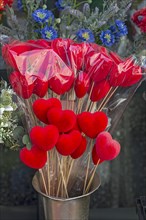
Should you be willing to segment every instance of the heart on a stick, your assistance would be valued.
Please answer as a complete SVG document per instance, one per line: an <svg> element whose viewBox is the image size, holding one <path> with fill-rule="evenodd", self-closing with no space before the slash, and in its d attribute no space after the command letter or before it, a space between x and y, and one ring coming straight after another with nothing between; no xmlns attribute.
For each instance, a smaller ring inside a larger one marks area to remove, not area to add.
<svg viewBox="0 0 146 220"><path fill-rule="evenodd" d="M107 126L108 122L108 119L105 113L103 112L97 112L93 113L87 112L83 112L77 116L77 121L80 128L82 132L88 136L88 137L92 138L96 138L99 133L103 131L104 131Z"/></svg>
<svg viewBox="0 0 146 220"><path fill-rule="evenodd" d="M75 159L76 159L82 156L86 149L87 143L87 142L86 138L82 136L82 138L81 142L79 146L71 155L72 158Z"/></svg>
<svg viewBox="0 0 146 220"><path fill-rule="evenodd" d="M54 125L58 128L59 132L67 132L69 131L75 126L76 122L76 117L75 113L71 110L62 110L58 108L53 108L49 110L47 114L48 121L49 123Z"/></svg>
<svg viewBox="0 0 146 220"><path fill-rule="evenodd" d="M44 99L37 99L33 104L33 110L38 119L46 124L48 124L48 120L47 115L48 110L54 107L57 108L61 109L62 107L61 102L56 98L51 98L46 100Z"/></svg>
<svg viewBox="0 0 146 220"><path fill-rule="evenodd" d="M97 154L96 150L96 146L95 144L92 150L92 160L95 166L96 165L99 163L100 164L104 161L102 160L101 160ZM100 160L100 161L99 162L99 160Z"/></svg>
<svg viewBox="0 0 146 220"><path fill-rule="evenodd" d="M57 128L55 127L57 126L52 125L48 125L44 127L38 126L33 127L30 132L30 138L33 144L37 146L42 150L46 151L50 150L54 147L58 140L59 136L59 132Z"/></svg>
<svg viewBox="0 0 146 220"><path fill-rule="evenodd" d="M32 150L29 150L25 147L21 149L20 154L20 159L23 163L29 167L34 169L38 169L42 168L45 164L47 160L47 154L46 152L41 150L37 147L34 144L31 149Z"/></svg>
<svg viewBox="0 0 146 220"><path fill-rule="evenodd" d="M59 139L56 145L56 147L58 151L61 155L66 156L71 155L79 146L82 140L82 137L80 132L75 130L67 134L64 134L60 135Z"/></svg>
<svg viewBox="0 0 146 220"><path fill-rule="evenodd" d="M97 154L101 160L112 160L116 158L119 154L120 152L120 148L121 148L119 143L116 140L112 139L112 137L109 132L104 131L106 132L102 132L97 136L96 143L96 150Z"/></svg>

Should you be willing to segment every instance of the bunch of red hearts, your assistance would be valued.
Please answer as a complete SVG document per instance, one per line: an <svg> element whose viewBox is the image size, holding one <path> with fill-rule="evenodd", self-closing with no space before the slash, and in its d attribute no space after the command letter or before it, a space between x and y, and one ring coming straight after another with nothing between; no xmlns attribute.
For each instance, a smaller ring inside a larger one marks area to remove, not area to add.
<svg viewBox="0 0 146 220"><path fill-rule="evenodd" d="M27 99L33 94L37 94L40 98L44 97L49 88L54 92L61 95L67 92L72 88L74 88L77 97L82 98L87 94L91 93L90 99L94 102L98 101L104 98L112 87L128 87L140 81L142 77L141 67L135 64L132 57L125 59L121 59L117 54L107 51L106 49L95 44L83 43L75 43L74 40L57 38L49 42L45 40L30 40L26 42L22 42L16 41L3 47L2 52L3 56L6 61L15 71L10 74L10 82L15 92L22 98Z"/></svg>
<svg viewBox="0 0 146 220"><path fill-rule="evenodd" d="M62 110L62 106L60 101L55 98L51 98L47 100L41 99L36 100L33 104L33 110L35 114L39 120L46 124L44 127L38 126L33 127L30 132L30 138L33 145L33 149L28 151L25 147L21 152L20 155L21 160L27 165L29 164L30 167L37 168L41 165L45 164L46 152L50 150L56 146L57 151L64 156L70 156L74 159L79 158L85 152L87 145L87 141L85 136L94 139L96 138L98 134L106 129L108 123L108 119L105 113L101 112L89 113L91 112L83 112L77 116L72 110ZM36 161L36 166L33 158L38 154L38 152L42 151L39 157L40 164Z"/></svg>

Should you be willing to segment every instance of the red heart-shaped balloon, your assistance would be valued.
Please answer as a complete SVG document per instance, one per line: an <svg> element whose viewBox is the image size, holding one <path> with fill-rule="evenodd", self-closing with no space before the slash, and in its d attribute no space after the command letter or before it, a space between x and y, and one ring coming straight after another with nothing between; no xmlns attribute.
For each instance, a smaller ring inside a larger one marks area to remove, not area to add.
<svg viewBox="0 0 146 220"><path fill-rule="evenodd" d="M111 70L113 63L112 59L107 55L103 53L99 52L90 52L86 57L86 64L85 69L86 71L94 82L99 82L103 80L107 77Z"/></svg>
<svg viewBox="0 0 146 220"><path fill-rule="evenodd" d="M103 112L97 112L93 113L87 112L83 112L77 116L77 121L79 126L83 133L87 135L88 137L92 138L96 138L96 137L100 132L104 131L107 126L108 122L108 119L105 113Z"/></svg>
<svg viewBox="0 0 146 220"><path fill-rule="evenodd" d="M66 134L64 134L60 135L59 139L56 145L56 147L58 151L61 155L66 156L71 155L79 146L82 140L82 137L80 132L75 130L76 131L71 131L70 133Z"/></svg>
<svg viewBox="0 0 146 220"><path fill-rule="evenodd" d="M58 128L59 132L67 132L69 131L75 126L76 122L76 117L75 113L71 110L62 110L57 108L53 108L49 110L47 114L48 121L49 123L54 125Z"/></svg>
<svg viewBox="0 0 146 220"><path fill-rule="evenodd" d="M82 136L82 138L81 142L79 146L71 155L71 156L73 159L77 159L77 158L81 157L86 150L87 142L86 138Z"/></svg>
<svg viewBox="0 0 146 220"><path fill-rule="evenodd" d="M126 87L133 86L131 85L135 84L140 81L142 77L142 73L141 68L140 66L136 65L131 57L128 58L120 61L120 59L115 59L115 63L113 67L111 72L110 73L109 79L110 85L115 87L117 86Z"/></svg>
<svg viewBox="0 0 146 220"><path fill-rule="evenodd" d="M45 164L47 160L47 154L46 152L41 150L37 147L35 145L33 146L32 146L31 150L29 150L25 147L21 149L20 154L20 158L23 163L29 167L34 169L38 169L42 168Z"/></svg>
<svg viewBox="0 0 146 220"><path fill-rule="evenodd" d="M23 97L21 98L26 99L30 98L31 94L32 95L34 87L34 86L33 82L32 84L28 84L28 83L24 75L23 75L19 72L17 71L15 71L11 73L9 77L9 80L13 89L19 97Z"/></svg>
<svg viewBox="0 0 146 220"><path fill-rule="evenodd" d="M56 108L57 108L61 109L62 107L61 102L56 98L51 98L46 100L44 99L37 99L33 104L33 110L38 119L46 124L49 124L48 120L47 115L48 110L55 107Z"/></svg>
<svg viewBox="0 0 146 220"><path fill-rule="evenodd" d="M75 87L74 85L75 92L77 97L80 98L84 97L88 90L90 85L90 79L88 74L82 71L80 71L75 81Z"/></svg>
<svg viewBox="0 0 146 220"><path fill-rule="evenodd" d="M37 146L42 150L46 151L50 150L54 147L58 140L59 136L59 132L57 128L55 128L57 127L53 125L49 125L44 127L37 126L33 127L30 132L30 138L33 144Z"/></svg>
<svg viewBox="0 0 146 220"><path fill-rule="evenodd" d="M97 154L101 160L112 160L116 158L119 154L120 152L120 148L121 148L119 143L115 140L112 139L112 137L109 132L102 132L97 136L96 141L96 150Z"/></svg>
<svg viewBox="0 0 146 220"><path fill-rule="evenodd" d="M76 71L81 69L83 65L83 63L84 55L83 57L84 52L83 48L84 44L80 43L75 43L71 45L70 45L69 49L68 54L72 68L74 71L75 73Z"/></svg>
<svg viewBox="0 0 146 220"><path fill-rule="evenodd" d="M68 59L68 51L70 44L74 42L75 41L70 40L72 39L68 39L56 38L58 39L54 39L51 44L51 48L58 54L65 63L69 64Z"/></svg>
<svg viewBox="0 0 146 220"><path fill-rule="evenodd" d="M35 94L41 98L43 98L47 92L48 90L48 81L46 81L46 82L38 78L37 78L34 83L34 87L33 92Z"/></svg>
<svg viewBox="0 0 146 220"><path fill-rule="evenodd" d="M104 161L102 160L101 160L97 154L96 150L96 146L95 144L92 150L92 160L95 166L96 165L97 165L98 162L100 164ZM99 162L99 160L100 160L100 161Z"/></svg>
<svg viewBox="0 0 146 220"><path fill-rule="evenodd" d="M98 101L102 99L106 96L109 91L111 87L108 81L109 80L104 80L102 81L94 84L91 94L90 99L90 100L94 102ZM90 93L90 90L89 91Z"/></svg>

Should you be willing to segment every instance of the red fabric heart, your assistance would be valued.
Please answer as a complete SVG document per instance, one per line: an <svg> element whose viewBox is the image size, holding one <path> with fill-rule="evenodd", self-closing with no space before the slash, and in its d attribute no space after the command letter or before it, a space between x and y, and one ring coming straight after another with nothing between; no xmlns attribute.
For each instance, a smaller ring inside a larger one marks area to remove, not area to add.
<svg viewBox="0 0 146 220"><path fill-rule="evenodd" d="M51 98L46 100L44 99L38 99L34 102L32 108L33 106L33 110L38 119L46 124L49 124L48 120L47 115L48 110L55 107L56 108L57 108L61 109L62 107L61 102L56 98Z"/></svg>
<svg viewBox="0 0 146 220"><path fill-rule="evenodd" d="M100 82L94 84L90 98L90 100L94 102L98 101L102 99L106 96L109 91L111 87L108 81L109 80L104 80ZM90 93L90 90L89 91Z"/></svg>
<svg viewBox="0 0 146 220"><path fill-rule="evenodd" d="M59 137L59 133L57 128L53 125L49 125L44 127L37 126L33 127L30 132L30 138L33 144L37 146L42 150L46 151L50 150L54 147L57 142Z"/></svg>
<svg viewBox="0 0 146 220"><path fill-rule="evenodd" d="M34 83L34 87L33 92L35 94L41 98L43 98L47 92L48 90L48 82L49 81L45 82L42 80L38 78L37 78Z"/></svg>
<svg viewBox="0 0 146 220"><path fill-rule="evenodd" d="M77 116L77 121L79 126L83 133L87 135L88 137L92 138L96 138L96 137L100 132L104 131L107 126L108 122L108 119L105 113L103 112L97 112L93 113L87 112L83 112Z"/></svg>
<svg viewBox="0 0 146 220"><path fill-rule="evenodd" d="M74 88L75 90L76 95L79 99L80 98L84 97L88 90L90 85L90 80L88 74L82 71L80 71L76 79Z"/></svg>
<svg viewBox="0 0 146 220"><path fill-rule="evenodd" d="M113 140L111 135L109 134L111 133L106 132L102 132L97 136L96 143L96 150L97 154L101 160L112 160L116 158L119 154L120 152L120 148L121 148L119 143L115 140Z"/></svg>
<svg viewBox="0 0 146 220"><path fill-rule="evenodd" d="M141 80L142 76L141 66L135 65L133 59L131 57L126 59L127 60L121 60L121 62L120 63L120 58L117 57L117 60L116 57L114 59L115 63L111 72L110 73L109 79L110 85L115 87L117 86L126 87L133 86L131 85L135 84Z"/></svg>
<svg viewBox="0 0 146 220"><path fill-rule="evenodd" d="M62 110L58 108L53 108L49 110L47 114L48 121L49 123L54 125L58 128L59 132L67 132L69 131L75 126L76 122L76 117L75 113L71 110Z"/></svg>
<svg viewBox="0 0 146 220"><path fill-rule="evenodd" d="M71 131L70 133L66 134L64 134L60 135L59 139L56 145L56 147L58 151L61 155L66 156L71 155L79 146L82 140L82 137L80 132L75 130L76 131Z"/></svg>
<svg viewBox="0 0 146 220"><path fill-rule="evenodd" d="M79 146L71 155L71 156L73 159L77 159L77 158L81 157L86 150L87 143L86 138L82 136L82 138L81 142Z"/></svg>
<svg viewBox="0 0 146 220"><path fill-rule="evenodd" d="M32 146L31 150L29 150L25 147L21 149L20 154L20 159L23 163L29 167L34 169L38 169L42 168L45 164L47 160L47 154L46 152L41 150L37 147L35 145L33 146Z"/></svg>
<svg viewBox="0 0 146 220"><path fill-rule="evenodd" d="M54 39L51 44L51 48L58 54L65 63L69 64L68 59L68 50L71 43L72 45L73 41L71 39L67 39L57 38L58 39Z"/></svg>
<svg viewBox="0 0 146 220"><path fill-rule="evenodd" d="M33 83L29 85L25 77L26 76L24 76L19 72L15 71L11 73L9 77L9 80L13 89L19 97L23 97L21 98L26 99L30 98L31 94L32 95L34 87L34 84Z"/></svg>
<svg viewBox="0 0 146 220"><path fill-rule="evenodd" d="M96 146L95 144L92 150L92 160L94 164L94 165L98 165L97 164L99 160L100 159L99 165L100 164L105 161L101 160L97 154L96 150Z"/></svg>

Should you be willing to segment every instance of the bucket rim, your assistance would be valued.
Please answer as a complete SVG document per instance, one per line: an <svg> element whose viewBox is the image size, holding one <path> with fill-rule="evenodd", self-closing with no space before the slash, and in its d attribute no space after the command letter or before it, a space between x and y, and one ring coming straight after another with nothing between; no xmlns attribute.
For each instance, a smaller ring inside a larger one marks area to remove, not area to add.
<svg viewBox="0 0 146 220"><path fill-rule="evenodd" d="M47 195L38 189L38 188L35 183L35 179L36 179L39 172L38 170L33 177L32 181L32 185L36 192L37 192L44 197L52 200L62 202L66 202L74 200L81 199L85 197L87 197L94 193L100 186L101 185L101 181L99 175L96 173L94 177L95 180L95 177L98 182L97 186L92 189L92 190L87 193L86 194L74 197L66 198L61 198Z"/></svg>

